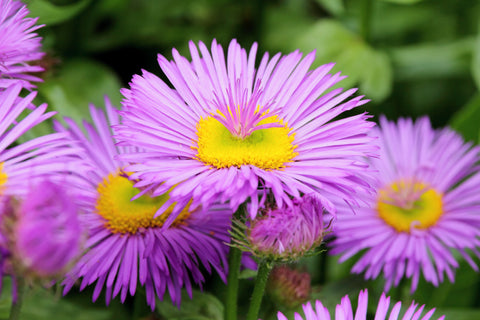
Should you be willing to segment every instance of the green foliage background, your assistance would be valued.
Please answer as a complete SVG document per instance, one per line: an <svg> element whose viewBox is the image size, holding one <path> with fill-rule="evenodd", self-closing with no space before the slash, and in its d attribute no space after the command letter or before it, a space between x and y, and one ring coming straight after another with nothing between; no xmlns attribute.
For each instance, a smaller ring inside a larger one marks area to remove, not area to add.
<svg viewBox="0 0 480 320"><path fill-rule="evenodd" d="M284 53L299 49L304 53L317 50L316 66L333 61L337 63L334 70L350 76L341 83L342 87L356 87L372 101L363 107L376 117L383 113L391 119L429 115L435 127L450 125L471 141L478 142L480 134L480 47L479 23L480 2L476 0L248 0L241 1L227 0L28 0L27 4L33 17L40 17L39 22L47 25L38 31L43 37L44 49L48 54L42 63L48 70L43 74L44 82L38 86L38 103L46 102L61 115L77 119L88 118L88 103L102 106L105 94L118 106L122 98L119 89L127 86L133 74L140 73L144 69L162 75L155 58L158 52L170 58L173 46L188 57L188 40L203 41L209 45L214 38L225 46L235 37L244 48L257 41L261 52ZM84 293L72 293L62 300L53 290L30 292L25 305L24 319L44 319L54 315L59 319L221 319L223 284L213 275L207 284L205 293L194 292L194 300L185 299L181 310L172 307L168 297L150 314L141 292L123 305L116 301L107 309L102 302L90 303L91 290ZM480 286L478 274L463 263L457 272L455 284L445 283L436 288L424 282L413 296L408 293L409 283L389 292L396 300L405 300L407 305L412 299L440 309L435 315L447 314L447 319L480 319ZM312 299L319 298L333 309L348 292L355 301L360 289L369 287L371 307L375 306L383 286L382 280L368 282L349 274L350 263L337 264L337 258L323 254L300 263L300 267L311 272L314 285ZM262 319L275 319L276 309L293 315L294 310L288 310L266 298ZM4 283L0 314L8 313L9 285ZM245 279L242 283L241 297L246 307L251 286ZM51 131L46 122L24 139Z"/></svg>

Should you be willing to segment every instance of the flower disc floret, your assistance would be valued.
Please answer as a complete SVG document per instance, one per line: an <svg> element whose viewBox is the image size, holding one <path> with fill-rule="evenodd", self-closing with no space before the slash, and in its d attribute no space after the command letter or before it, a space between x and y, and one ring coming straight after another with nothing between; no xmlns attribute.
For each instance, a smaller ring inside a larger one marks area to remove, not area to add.
<svg viewBox="0 0 480 320"><path fill-rule="evenodd" d="M170 214L173 210L174 205L157 218L154 218L155 213L161 205L165 203L168 198L168 194L156 197L151 197L148 195L142 195L134 200L130 200L141 191L134 187L134 183L127 178L125 174L119 173L115 174L111 173L99 184L97 190L99 195L96 205L96 209L99 215L106 219L106 225L113 233L136 233L140 228L161 227ZM189 216L189 210L190 206L187 205L176 218L174 224L180 223Z"/></svg>
<svg viewBox="0 0 480 320"><path fill-rule="evenodd" d="M249 135L243 138L234 135L221 123L215 117L210 117L202 118L197 125L198 147L194 147L198 152L196 157L205 164L218 168L239 167L243 165L252 165L264 169L278 169L284 167L298 154L294 152L296 147L293 143L295 134L290 134L291 129L275 116L273 116L259 122L279 124L279 126L255 130Z"/></svg>
<svg viewBox="0 0 480 320"><path fill-rule="evenodd" d="M0 196L1 196L3 192L2 191L7 181L8 177L8 176L3 170L4 163L2 162L0 162Z"/></svg>
<svg viewBox="0 0 480 320"><path fill-rule="evenodd" d="M410 232L411 228L426 229L436 224L443 212L442 195L438 192L431 188L426 187L424 184L401 181L393 184L379 191L379 196L377 205L377 209L380 217L388 224L394 228L399 232Z"/></svg>

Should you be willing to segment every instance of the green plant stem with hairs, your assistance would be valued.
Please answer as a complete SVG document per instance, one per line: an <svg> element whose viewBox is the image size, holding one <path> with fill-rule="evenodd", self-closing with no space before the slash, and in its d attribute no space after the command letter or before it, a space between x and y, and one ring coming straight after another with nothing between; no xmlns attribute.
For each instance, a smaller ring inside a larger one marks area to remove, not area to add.
<svg viewBox="0 0 480 320"><path fill-rule="evenodd" d="M24 292L26 287L25 280L21 277L17 277L15 280L16 292L16 296L17 294L16 300L12 302L11 308L10 311L9 320L16 320L20 319L20 313L23 302Z"/></svg>
<svg viewBox="0 0 480 320"><path fill-rule="evenodd" d="M247 315L247 320L257 320L266 285L269 275L273 267L273 263L269 261L261 261L259 265L257 276L255 280L255 285L251 300L249 309Z"/></svg>

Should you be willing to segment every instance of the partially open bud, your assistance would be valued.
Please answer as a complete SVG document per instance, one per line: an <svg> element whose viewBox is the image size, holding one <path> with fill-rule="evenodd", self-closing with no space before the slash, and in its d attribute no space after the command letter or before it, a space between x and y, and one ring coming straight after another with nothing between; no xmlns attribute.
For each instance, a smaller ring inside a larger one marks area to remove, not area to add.
<svg viewBox="0 0 480 320"><path fill-rule="evenodd" d="M80 246L82 235L77 206L67 192L60 186L49 181L44 181L33 187L22 200L8 198L3 207L2 218L2 234L6 237L5 246L10 252L10 257L7 264L10 270L5 270L9 273L34 280L38 278L47 280L62 276L80 253Z"/></svg>
<svg viewBox="0 0 480 320"><path fill-rule="evenodd" d="M311 278L309 273L290 268L287 266L279 266L272 270L268 283L267 290L272 299L276 302L288 308L294 308L308 301L310 297L311 289Z"/></svg>
<svg viewBox="0 0 480 320"><path fill-rule="evenodd" d="M325 233L323 219L323 207L320 201L316 197L307 195L299 200L294 200L293 206L281 209L277 208L266 211L263 215L257 215L256 219L252 221L250 227L247 228L247 236L246 243L238 242L242 244L257 257L264 258L275 261L282 261L289 262L294 261L306 255L311 255L320 244Z"/></svg>

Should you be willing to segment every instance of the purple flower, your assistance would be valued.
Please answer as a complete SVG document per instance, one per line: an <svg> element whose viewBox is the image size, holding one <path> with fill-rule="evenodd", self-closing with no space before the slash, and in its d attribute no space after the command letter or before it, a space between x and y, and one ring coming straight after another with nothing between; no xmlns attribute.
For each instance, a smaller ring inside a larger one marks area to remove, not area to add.
<svg viewBox="0 0 480 320"><path fill-rule="evenodd" d="M109 124L118 125L119 119L116 110L106 101L107 118L104 112L91 106L90 110L94 125L84 122L84 127L88 136L70 119L65 119L70 129L65 129L57 122L55 126L57 130L62 132L67 131L72 134L72 141L78 140L86 151L78 154L92 169L85 175L74 175L70 177L74 181L81 196L81 205L85 212L84 223L89 232L89 237L86 243L87 251L64 280L64 293L68 292L77 281L81 279L80 290L95 282L93 297L94 302L104 288L107 305L115 296L120 295L121 301L125 301L127 294L134 295L138 284L145 287L147 303L154 309L156 297L162 299L167 290L174 304L180 305L182 287L192 296L192 282L200 286L205 280L200 267L210 273L214 268L225 281L227 246L223 243L229 241L228 231L232 212L227 206L213 206L209 212L189 204L179 209L179 215L172 217L173 205L161 216L154 218L155 211L170 198L168 192L153 198L148 194L140 195L129 178L130 173L124 169L127 164L117 157L125 152L134 153L141 152L139 148L128 146L117 146L112 138Z"/></svg>
<svg viewBox="0 0 480 320"><path fill-rule="evenodd" d="M270 59L268 53L264 55L257 70L255 66L257 43L247 53L234 39L229 45L226 60L222 46L213 41L210 52L203 42L199 42L199 49L190 41L191 62L173 50L173 62L160 55L157 61L174 89L158 77L146 71L133 77L130 89L124 89L123 120L117 131L119 140L144 149L142 152L128 152L121 157L131 164L127 169L145 192L161 195L174 186L171 197L160 210L159 214L174 202L185 204L193 198L193 204L207 206L215 201L228 202L233 210L246 201L250 201L249 212L254 219L259 207L258 188L271 190L279 208L293 205L292 197L298 199L303 194L317 193L330 211L335 210L326 198L339 197L350 203L356 203L355 193L371 188L360 176L365 172L366 164L360 156L370 156L376 152L376 147L370 144L372 138L366 134L375 125L367 120L368 115L362 114L334 120L345 111L350 110L367 102L360 97L347 100L357 89L329 89L344 77L339 74L328 74L334 64L327 64L313 70L308 70L316 57L313 52L302 58L302 53L296 51L283 57L278 53Z"/></svg>
<svg viewBox="0 0 480 320"><path fill-rule="evenodd" d="M78 208L73 200L73 196L67 193L65 189L49 181L44 181L33 187L22 201L18 208L15 230L15 256L21 263L22 267L40 277L58 276L63 274L80 252L81 231Z"/></svg>
<svg viewBox="0 0 480 320"><path fill-rule="evenodd" d="M34 31L41 27L35 25L39 18L27 18L29 11L22 2L13 0L0 0L0 88L5 88L16 82L21 83L23 87L30 89L34 87L30 82L37 82L42 80L30 74L31 73L43 71L43 67L28 64L42 58L44 54L41 50L41 39Z"/></svg>
<svg viewBox="0 0 480 320"><path fill-rule="evenodd" d="M477 194L480 189L480 176L478 172L479 152L480 148L464 142L460 136L449 129L433 130L428 118L424 117L414 122L410 119L400 119L396 124L381 117L381 127L378 131L381 154L380 159L371 159L372 167L379 171L377 194L365 196L367 205L355 210L355 215L345 206L340 209L334 230L336 238L333 244L332 254L343 254L339 261L343 262L358 253L358 260L351 270L355 273L365 272L365 279L375 279L382 273L386 280L386 291L393 285L397 286L402 278L412 278L412 292L416 289L421 274L435 286L444 281L444 274L453 282L455 269L459 266L454 251L463 257L474 269L479 270L470 255L480 256L478 249L480 242L480 199Z"/></svg>
<svg viewBox="0 0 480 320"><path fill-rule="evenodd" d="M352 306L348 295L342 298L341 303L336 306L335 315L334 320L367 320L368 293L366 289L361 291L358 298L358 305L354 316ZM295 320L328 320L332 319L327 308L325 308L321 302L317 300L314 308L310 302L303 306L304 317L297 313L295 313ZM375 314L375 320L385 320L388 314L390 303L390 297L386 297L384 293L383 293L379 301ZM413 302L403 315L402 320L412 320L419 319L425 307L423 304L419 309L417 303ZM390 320L398 320L402 304L401 302L397 302L393 307L388 318ZM429 320L433 315L435 309L432 309L424 315L420 320ZM277 315L279 320L289 320L280 311ZM443 320L445 316L441 316L438 320Z"/></svg>
<svg viewBox="0 0 480 320"><path fill-rule="evenodd" d="M323 207L321 202L313 196L304 196L300 200L294 199L291 207L280 209L267 210L263 216L259 216L251 222L251 226L247 230L247 245L255 256L266 257L288 261L297 259L314 251L320 244L323 238L325 232L323 220Z"/></svg>
<svg viewBox="0 0 480 320"><path fill-rule="evenodd" d="M18 96L22 88L20 84L15 84L3 91L0 90L0 196L10 196L23 198L27 193L30 187L46 179L54 181L62 181L64 173L74 170L79 172L83 170L82 164L70 157L79 151L78 147L68 147L65 133L55 133L35 138L22 144L12 145L19 137L38 124L53 116L56 112L46 112L47 105L43 104L37 107L23 118L19 116L32 106L32 102L37 92L32 92L22 99Z"/></svg>

